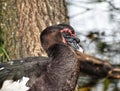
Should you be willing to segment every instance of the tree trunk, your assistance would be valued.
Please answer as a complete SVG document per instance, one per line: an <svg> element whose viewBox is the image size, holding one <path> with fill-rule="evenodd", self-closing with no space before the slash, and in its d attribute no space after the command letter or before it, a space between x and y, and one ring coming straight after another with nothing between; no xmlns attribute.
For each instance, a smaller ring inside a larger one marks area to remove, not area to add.
<svg viewBox="0 0 120 91"><path fill-rule="evenodd" d="M50 25L52 25L62 23L68 23L67 11L66 7L65 0L9 0L11 1L6 1L6 2L11 4L13 8L12 8L5 6L10 10L14 12L15 13L9 14L10 19L11 17L10 23L12 20L13 26L12 24L12 29L11 29L8 31L4 31L5 48L7 49L8 55L11 57L9 58L16 59L31 56L36 56L45 55L45 53L42 48L40 44L40 32L46 27ZM6 10L8 10L7 8ZM6 24L5 26L7 26ZM8 26L7 28L9 28Z"/></svg>

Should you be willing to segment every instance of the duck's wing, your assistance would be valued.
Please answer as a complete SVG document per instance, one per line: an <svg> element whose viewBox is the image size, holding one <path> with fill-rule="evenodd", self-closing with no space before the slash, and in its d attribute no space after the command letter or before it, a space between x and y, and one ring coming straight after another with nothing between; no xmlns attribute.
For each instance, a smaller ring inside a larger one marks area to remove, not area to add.
<svg viewBox="0 0 120 91"><path fill-rule="evenodd" d="M30 86L34 83L35 79L39 76L44 72L45 72L47 64L48 64L49 59L46 57L28 57L30 58L25 58L21 60L17 61L19 60L15 61L16 60L12 61L6 63L0 64L0 88L1 88L4 81L7 80L11 80L16 81L22 79L24 77L28 77L29 79L28 83L26 84L29 86Z"/></svg>

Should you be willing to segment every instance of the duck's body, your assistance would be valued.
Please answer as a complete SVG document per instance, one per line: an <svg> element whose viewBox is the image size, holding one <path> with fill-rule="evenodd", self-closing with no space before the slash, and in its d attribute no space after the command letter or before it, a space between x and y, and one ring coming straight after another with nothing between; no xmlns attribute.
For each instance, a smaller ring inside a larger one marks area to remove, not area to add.
<svg viewBox="0 0 120 91"><path fill-rule="evenodd" d="M32 63L29 59L23 61L25 62L21 62L19 66L18 67L17 63L10 66L6 66L3 70L4 73L6 69L6 73L2 76L6 77L8 76L8 78L3 79L3 80L7 79L11 79L11 77L14 81L13 83L12 80L7 80L5 81L3 86L1 90L0 91L16 91L16 88L19 91L28 91L26 90L33 91L73 91L75 87L77 79L79 68L79 61L77 61L76 56L73 50L69 47L65 45L61 44L56 44L55 46L50 49L51 50L50 54L51 54L49 58L49 62L48 63L48 58L44 57L36 57L37 60L34 60ZM2 75L0 73L0 78ZM17 88L17 87L19 84L19 87ZM26 61L28 62L26 63L25 61ZM8 84L8 86L5 85ZM1 79L0 81L2 81ZM56 50L58 51L55 51ZM40 61L37 61L38 60ZM10 69L7 69L8 68Z"/></svg>
<svg viewBox="0 0 120 91"><path fill-rule="evenodd" d="M51 53L50 57L51 61L48 66L47 64L47 69L45 73L41 76L40 76L36 82L29 91L74 91L74 90L77 80L79 69L79 61L78 61L74 52L71 48L63 44L56 44L54 45L50 48L50 55Z"/></svg>

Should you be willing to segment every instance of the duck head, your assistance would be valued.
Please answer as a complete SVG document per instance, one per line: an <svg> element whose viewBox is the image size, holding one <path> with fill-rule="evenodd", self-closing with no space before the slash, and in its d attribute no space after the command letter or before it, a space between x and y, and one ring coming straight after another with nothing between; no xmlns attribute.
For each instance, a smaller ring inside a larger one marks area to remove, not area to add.
<svg viewBox="0 0 120 91"><path fill-rule="evenodd" d="M70 46L75 50L77 50L81 52L83 52L83 50L80 45L80 39L76 37L75 31L74 30L70 25L64 24L60 24L58 25L50 26L43 30L43 32L41 34L40 38L42 45L43 49L47 52L49 47L53 45L58 43L62 43L66 44Z"/></svg>

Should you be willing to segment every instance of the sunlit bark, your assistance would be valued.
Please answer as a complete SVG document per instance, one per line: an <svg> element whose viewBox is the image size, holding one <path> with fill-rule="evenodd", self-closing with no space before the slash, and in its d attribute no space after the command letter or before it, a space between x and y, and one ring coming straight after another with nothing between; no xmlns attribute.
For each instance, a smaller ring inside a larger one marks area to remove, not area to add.
<svg viewBox="0 0 120 91"><path fill-rule="evenodd" d="M67 14L66 5L64 0L11 0L4 3L6 3L6 7L5 11L11 20L9 20L11 27L5 23L6 28L7 28L5 32L4 30L4 35L5 47L10 57L11 58L13 59L26 57L31 56L38 56L43 54L43 55L45 54L42 48L41 47L39 38L40 34L41 31L47 26L60 23L68 23L68 19ZM6 19L7 21L7 16ZM11 12L12 10L12 14ZM8 32L8 28L9 30Z"/></svg>

